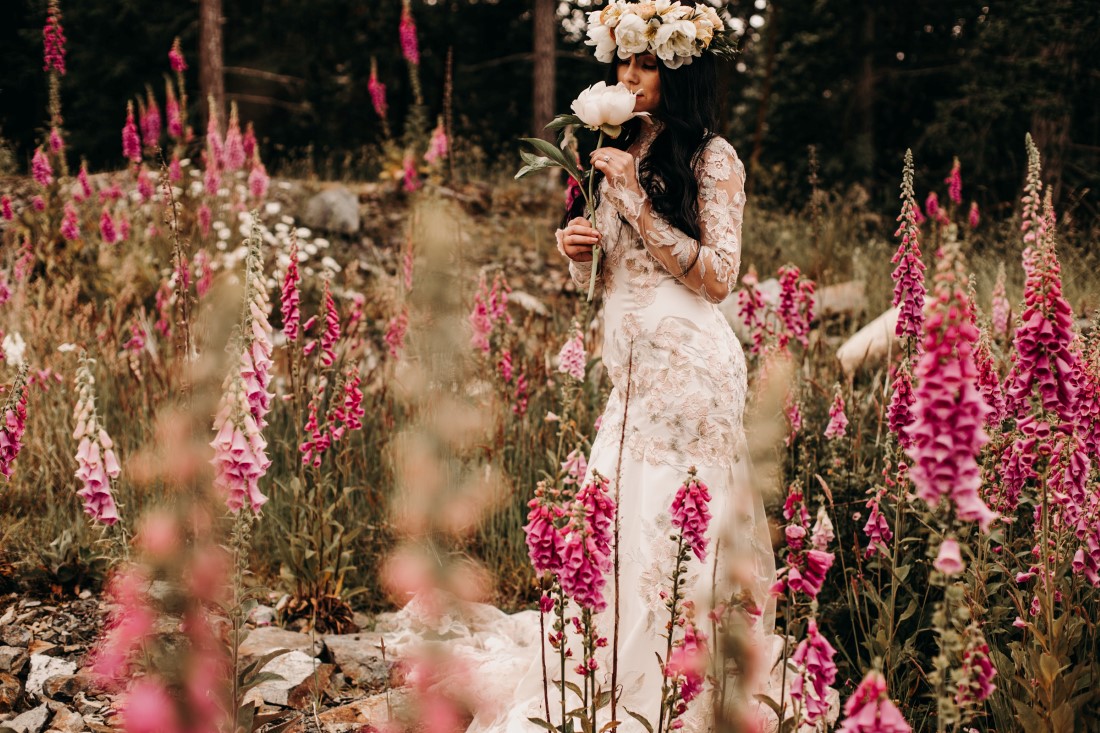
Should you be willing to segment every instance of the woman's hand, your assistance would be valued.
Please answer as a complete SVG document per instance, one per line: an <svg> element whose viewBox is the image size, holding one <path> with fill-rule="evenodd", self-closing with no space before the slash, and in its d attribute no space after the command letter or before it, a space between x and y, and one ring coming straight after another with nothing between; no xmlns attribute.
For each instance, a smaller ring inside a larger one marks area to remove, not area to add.
<svg viewBox="0 0 1100 733"><path fill-rule="evenodd" d="M570 221L564 229L560 230L559 242L561 251L570 259L579 262L590 262L592 258L592 247L600 242L600 233L592 227L588 220L582 217L576 217Z"/></svg>
<svg viewBox="0 0 1100 733"><path fill-rule="evenodd" d="M640 190L637 179L634 156L628 152L610 147L599 147L591 153L590 160L593 167L603 173L608 180L609 184L615 187L625 187L636 191Z"/></svg>

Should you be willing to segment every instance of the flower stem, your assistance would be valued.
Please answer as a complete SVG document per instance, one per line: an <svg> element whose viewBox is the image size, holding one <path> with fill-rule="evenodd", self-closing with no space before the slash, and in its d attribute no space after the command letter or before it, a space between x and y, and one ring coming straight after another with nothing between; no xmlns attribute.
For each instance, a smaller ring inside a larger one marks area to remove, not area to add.
<svg viewBox="0 0 1100 733"><path fill-rule="evenodd" d="M673 644L673 638L678 616L681 579L680 567L684 561L684 540L682 529L677 538L676 564L672 576L672 593L669 601L670 617L666 647L666 652L662 666L662 683L661 706L658 721L657 733L663 733L666 709L671 709L673 702L668 681L667 668L671 655Z"/></svg>
<svg viewBox="0 0 1100 733"><path fill-rule="evenodd" d="M627 384L624 400L624 413L620 436L615 482L614 553L613 565L614 581L614 618L612 648L611 691L611 721L617 721L618 651L619 647L620 613L620 556L619 552L620 536L620 490L622 459L625 445L625 436L631 392L633 355L633 341L632 339L628 359Z"/></svg>
<svg viewBox="0 0 1100 733"><path fill-rule="evenodd" d="M594 295L595 284L600 262L602 249L598 243L592 247L592 266L590 278L589 288L586 301L591 302ZM595 210L593 201L594 191L595 168L593 165L589 171L587 205L589 216L589 221L594 227ZM604 134L602 129L599 134L597 145L597 149L603 146L604 138Z"/></svg>
<svg viewBox="0 0 1100 733"><path fill-rule="evenodd" d="M548 675L545 655L546 647L545 614L540 610L540 616L539 620L540 628L540 653L542 669L544 700L544 707L547 722L550 722L548 683Z"/></svg>
<svg viewBox="0 0 1100 733"><path fill-rule="evenodd" d="M565 618L566 598L564 590L559 581L557 585L558 595L558 600L556 607L557 620L555 629L560 635L558 648L561 668L561 682L560 689L561 697L562 731L565 732L566 716L566 688L565 684L566 676L566 654L565 631Z"/></svg>

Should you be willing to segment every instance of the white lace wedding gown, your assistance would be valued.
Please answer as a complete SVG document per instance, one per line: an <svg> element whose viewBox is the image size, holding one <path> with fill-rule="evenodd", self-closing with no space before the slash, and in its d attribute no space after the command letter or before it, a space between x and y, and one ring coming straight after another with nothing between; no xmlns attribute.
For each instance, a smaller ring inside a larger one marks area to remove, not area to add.
<svg viewBox="0 0 1100 733"><path fill-rule="evenodd" d="M688 597L695 602L697 625L709 638L713 632L707 614L713 598L726 599L737 589L748 593L759 614L753 630L760 655L772 663L780 638L773 635L775 605L768 591L775 579L775 563L762 502L752 484L742 420L746 399L746 363L740 344L716 304L732 292L739 268L745 171L733 147L720 136L711 139L696 162L701 238L693 240L652 211L647 196L624 181L603 181L594 225L602 234L606 254L599 276L603 291L605 333L602 359L613 386L589 459L587 480L595 469L620 487L620 546L619 703L620 733L645 733L641 725L623 711L630 709L656 722L663 678L654 652L665 653L664 629L669 614L658 592L668 587L675 552L669 510L676 492L693 466L710 491L712 516L705 566L693 557L689 563ZM449 646L466 660L480 708L469 733L538 731L528 717L545 718L537 611L507 615L489 606L467 606L444 619ZM397 645L423 631L415 601L390 624L396 631L388 643ZM701 733L711 728L705 696L698 698L684 717L684 730ZM640 161L661 128L659 122L647 124L630 152ZM608 610L598 616L601 634L613 640L614 586L608 579ZM597 678L603 689L610 689L611 645L602 650ZM570 273L578 288L586 292L592 265L570 262ZM547 670L552 680L561 675L557 653L547 645ZM560 724L560 699L551 683L550 708L552 723ZM566 677L579 682L572 668L582 651L576 641ZM625 412L625 450L618 468ZM600 726L610 718L608 707L599 712Z"/></svg>

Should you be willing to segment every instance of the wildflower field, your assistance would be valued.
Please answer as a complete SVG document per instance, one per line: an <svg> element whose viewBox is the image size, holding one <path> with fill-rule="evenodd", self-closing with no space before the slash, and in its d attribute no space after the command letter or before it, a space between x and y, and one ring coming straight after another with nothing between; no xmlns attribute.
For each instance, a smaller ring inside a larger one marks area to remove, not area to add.
<svg viewBox="0 0 1100 733"><path fill-rule="evenodd" d="M541 641L588 664L596 647L582 619L596 605L589 541L612 531L598 519L615 508L598 482L583 484L586 457L610 387L600 361L603 321L578 292L553 244L565 191L514 182L509 171L481 181L450 174L471 151L418 112L381 152L381 180L334 184L268 176L252 126L235 110L195 131L184 79L192 72L178 42L165 44L166 87L118 104L118 120L72 120L62 114L67 39L54 1L42 35L50 105L28 176L0 179L0 401L0 730L250 731L255 730L466 730L470 701L440 692L445 661L391 658L371 637L417 591L514 610L538 608L545 625ZM783 690L778 699L756 700L735 686L717 717L720 730L756 730L750 713L764 705L787 731L1100 731L1100 293L1096 232L1063 223L1043 180L1042 153L1027 135L1018 207L1002 220L988 219L968 197L961 166L920 177L910 154L898 161L897 218L883 218L813 180L813 195L800 213L747 209L740 286L721 306L741 336L750 366L748 431L756 486L768 507L779 574L776 586ZM670 579L666 701L658 727L676 728L702 680L763 663L747 650L745 620L721 605L703 630L683 623L675 577ZM599 690L550 689L543 730L613 729ZM709 521L706 486L687 475L671 512L680 559L690 565ZM67 128L117 123L121 144L117 169L93 172L66 143ZM351 198L355 230L304 224L309 209L334 196ZM412 80L418 79L417 26L407 10L398 33ZM379 121L387 122L386 86L375 74L369 90ZM561 718L555 708L568 694L573 711ZM877 331L856 332L885 312Z"/></svg>

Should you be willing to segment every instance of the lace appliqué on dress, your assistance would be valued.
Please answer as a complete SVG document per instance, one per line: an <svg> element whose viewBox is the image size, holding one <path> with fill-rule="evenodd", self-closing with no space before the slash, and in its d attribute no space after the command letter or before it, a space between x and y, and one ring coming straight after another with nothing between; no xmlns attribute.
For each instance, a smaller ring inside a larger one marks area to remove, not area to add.
<svg viewBox="0 0 1100 733"><path fill-rule="evenodd" d="M613 336L613 349L605 353L605 363L615 389L606 411L603 433L613 430L616 441L622 426L622 399L627 389L627 372L630 371L630 399L626 443L634 458L656 465L670 465L686 471L692 464L729 467L738 457L731 448L740 438L745 392L746 368L740 346L723 337L717 323L708 328L679 317L668 316L661 319L655 332L641 332L633 320L634 329L622 328ZM632 359L630 330L635 330Z"/></svg>
<svg viewBox="0 0 1100 733"><path fill-rule="evenodd" d="M736 282L740 261L743 212L747 199L744 190L745 170L733 147L721 137L713 137L704 149L696 166L700 239L690 237L653 211L651 202L635 180L628 182L625 176L601 182L601 195L636 231L650 255L666 272L711 302L720 302L731 292Z"/></svg>

